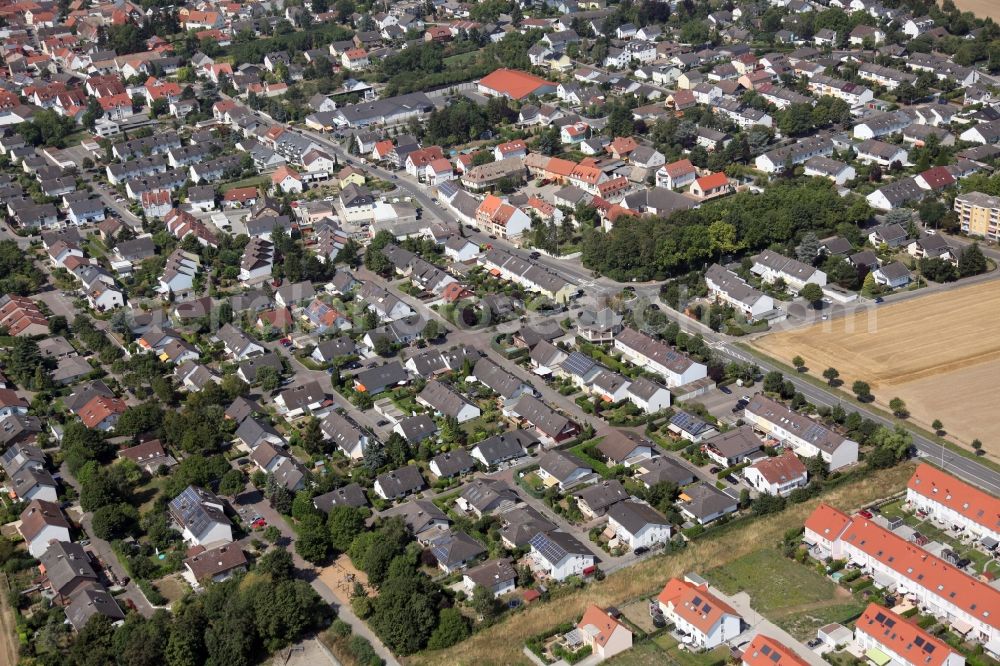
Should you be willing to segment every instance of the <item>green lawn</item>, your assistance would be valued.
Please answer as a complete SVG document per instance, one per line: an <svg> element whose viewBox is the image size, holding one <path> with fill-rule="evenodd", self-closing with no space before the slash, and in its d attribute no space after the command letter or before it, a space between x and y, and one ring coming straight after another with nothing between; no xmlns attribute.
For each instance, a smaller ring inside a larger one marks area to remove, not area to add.
<svg viewBox="0 0 1000 666"><path fill-rule="evenodd" d="M263 186L267 187L270 183L271 178L270 175L259 175L220 185L220 189L223 194L234 188L241 187L248 187L253 186L258 187Z"/></svg>
<svg viewBox="0 0 1000 666"><path fill-rule="evenodd" d="M724 645L705 652L692 652L686 649L682 649L678 643L671 635L665 633L652 640L667 656L668 660L680 666L710 666L728 661L729 657L729 650Z"/></svg>
<svg viewBox="0 0 1000 666"><path fill-rule="evenodd" d="M463 53L447 57L443 59L443 64L449 68L453 68L465 65L476 59L478 52L476 51L471 51L469 52Z"/></svg>
<svg viewBox="0 0 1000 666"><path fill-rule="evenodd" d="M583 449L591 444L596 445L604 438L602 437L580 443L570 448L570 452L574 454L601 476L606 478L610 475L610 471L606 464L588 455Z"/></svg>
<svg viewBox="0 0 1000 666"><path fill-rule="evenodd" d="M830 623L848 624L858 617L865 608L865 604L857 601L850 601L845 603L824 606L790 614L782 617L771 618L776 624L799 640L814 638L818 629Z"/></svg>
<svg viewBox="0 0 1000 666"><path fill-rule="evenodd" d="M822 576L813 569L783 557L777 550L766 548L749 554L726 565L708 570L704 575L711 583L728 594L745 591L750 595L754 608L764 615L792 607L817 603L833 599L836 586L832 581Z"/></svg>

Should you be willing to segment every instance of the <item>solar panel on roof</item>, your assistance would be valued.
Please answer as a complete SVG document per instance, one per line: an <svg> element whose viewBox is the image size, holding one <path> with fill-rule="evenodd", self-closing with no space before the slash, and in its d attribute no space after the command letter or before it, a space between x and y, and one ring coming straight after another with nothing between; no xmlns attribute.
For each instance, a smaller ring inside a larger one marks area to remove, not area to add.
<svg viewBox="0 0 1000 666"><path fill-rule="evenodd" d="M761 649L761 653L765 655L768 655L771 651L771 647L767 645L763 645Z"/></svg>
<svg viewBox="0 0 1000 666"><path fill-rule="evenodd" d="M884 623L886 617L883 613L879 612L875 617L875 619L879 624Z"/></svg>
<svg viewBox="0 0 1000 666"><path fill-rule="evenodd" d="M695 596L692 600L692 605L697 606L699 606L702 602L700 596Z"/></svg>
<svg viewBox="0 0 1000 666"><path fill-rule="evenodd" d="M781 654L776 651L774 651L771 655L770 657L771 661L775 662L776 664L781 658Z"/></svg>
<svg viewBox="0 0 1000 666"><path fill-rule="evenodd" d="M924 645L923 650L929 654L934 652L935 648L935 646L929 642L928 642Z"/></svg>
<svg viewBox="0 0 1000 666"><path fill-rule="evenodd" d="M712 611L712 607L710 605L706 604L703 607L703 611L706 615Z"/></svg>
<svg viewBox="0 0 1000 666"><path fill-rule="evenodd" d="M888 618L885 623L886 626L892 628L896 623L894 619Z"/></svg>
<svg viewBox="0 0 1000 666"><path fill-rule="evenodd" d="M918 646L919 646L923 645L924 641L923 637L919 636L918 636L914 639L914 643Z"/></svg>

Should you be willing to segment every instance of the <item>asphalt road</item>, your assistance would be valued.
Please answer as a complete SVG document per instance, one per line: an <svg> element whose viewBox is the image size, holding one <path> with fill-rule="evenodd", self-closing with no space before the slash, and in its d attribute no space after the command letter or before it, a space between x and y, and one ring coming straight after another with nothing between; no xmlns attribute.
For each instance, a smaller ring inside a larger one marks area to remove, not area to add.
<svg viewBox="0 0 1000 666"><path fill-rule="evenodd" d="M957 476L994 494L1000 495L1000 474L974 460L959 455L911 430L915 447L920 455L932 460ZM684 329L702 333L705 339L722 354L737 360L749 360L744 353L733 347L725 337L712 331L707 327L683 315L660 301L657 284L634 285L638 295L646 296L649 300L658 304L663 312L683 325ZM798 377L789 377L797 387L812 403L819 405L832 405L843 401L842 397L831 390L822 389ZM423 205L428 214L440 218L448 215L443 207L437 205L423 192L421 187L399 176L399 187L409 193ZM580 271L569 267L571 262L540 257L538 262L551 267L574 284L584 284ZM880 424L894 426L894 422L855 402L849 405L852 409ZM300 130L342 157L346 155L340 146L322 134L309 130ZM619 289L629 285L614 282L607 278L602 278L588 288L592 291L600 291L606 286ZM392 178L392 174L380 168L366 164L366 169L383 178ZM754 362L765 371L777 369L773 364L755 357ZM469 234L478 241L483 235ZM987 254L992 257L994 252L991 248ZM495 245L504 243L490 239Z"/></svg>

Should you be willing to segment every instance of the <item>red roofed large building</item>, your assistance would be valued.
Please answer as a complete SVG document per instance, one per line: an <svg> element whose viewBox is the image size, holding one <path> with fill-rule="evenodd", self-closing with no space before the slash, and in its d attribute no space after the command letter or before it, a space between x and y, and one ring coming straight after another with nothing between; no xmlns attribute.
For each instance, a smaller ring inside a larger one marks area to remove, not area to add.
<svg viewBox="0 0 1000 666"><path fill-rule="evenodd" d="M483 232L507 240L516 240L531 227L531 218L518 208L506 202L494 195L488 195L476 210L476 220L477 224Z"/></svg>
<svg viewBox="0 0 1000 666"><path fill-rule="evenodd" d="M501 68L482 78L478 84L478 91L483 95L495 97L506 97L519 100L535 95L539 96L556 92L556 84L529 73L517 70Z"/></svg>
<svg viewBox="0 0 1000 666"><path fill-rule="evenodd" d="M686 580L672 578L657 597L660 607L665 617L679 629L691 637L696 649L711 649L738 636L742 629L742 618L734 609L711 593L706 585L696 585Z"/></svg>
<svg viewBox="0 0 1000 666"><path fill-rule="evenodd" d="M890 658L892 664L911 664L915 666L964 666L965 658L953 650L949 646L925 631L915 624L885 608L873 603L869 605L855 623L855 639L859 648L874 657L880 657L879 652Z"/></svg>
<svg viewBox="0 0 1000 666"><path fill-rule="evenodd" d="M777 640L763 634L758 634L747 646L742 655L742 666L810 666L808 662L799 657L793 650Z"/></svg>
<svg viewBox="0 0 1000 666"><path fill-rule="evenodd" d="M584 645L590 645L593 654L599 656L602 660L610 658L632 647L632 632L621 623L609 615L606 611L591 603L587 608L576 628L580 635Z"/></svg>
<svg viewBox="0 0 1000 666"><path fill-rule="evenodd" d="M1000 654L1000 591L960 570L912 542L859 515L850 517L826 505L820 505L806 521L805 541L811 546L810 553L819 560L828 557L847 560L871 576L877 586L912 598L921 608L950 625L970 640L982 643L988 652L995 656ZM826 550L821 543L812 543L815 528L826 528L832 548ZM843 525L838 536L831 536Z"/></svg>
<svg viewBox="0 0 1000 666"><path fill-rule="evenodd" d="M907 501L914 508L925 513L936 520L952 526L964 528L981 538L985 536L1000 542L1000 500L995 497L928 464L921 464L908 482L907 491Z"/></svg>

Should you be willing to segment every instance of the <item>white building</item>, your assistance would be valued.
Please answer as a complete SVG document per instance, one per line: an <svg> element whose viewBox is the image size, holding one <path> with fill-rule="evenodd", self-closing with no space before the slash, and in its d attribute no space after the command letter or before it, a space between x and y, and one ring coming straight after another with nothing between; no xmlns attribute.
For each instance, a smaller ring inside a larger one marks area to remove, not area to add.
<svg viewBox="0 0 1000 666"><path fill-rule="evenodd" d="M624 328L615 339L614 348L622 353L632 363L662 375L666 381L669 388L684 385L707 376L707 367L690 359L687 355L674 350L667 345L631 328Z"/></svg>
<svg viewBox="0 0 1000 666"><path fill-rule="evenodd" d="M595 565L595 559L593 553L583 544L574 537L564 532L555 531L546 533L539 533L530 540L530 556L535 564L535 568L548 578L557 581L562 581L573 575L581 576L593 569Z"/></svg>
<svg viewBox="0 0 1000 666"><path fill-rule="evenodd" d="M649 548L655 544L665 543L671 537L671 527L669 521L647 504L631 501L624 501L613 504L607 511L608 521L608 528L614 532L616 538L627 545L632 550L641 547Z"/></svg>
<svg viewBox="0 0 1000 666"><path fill-rule="evenodd" d="M765 434L792 448L797 455L807 459L820 455L832 471L856 463L858 458L858 442L847 439L813 420L792 410L758 392L744 410L744 419Z"/></svg>
<svg viewBox="0 0 1000 666"><path fill-rule="evenodd" d="M736 637L741 633L742 618L735 610L709 591L708 586L704 584L698 585L688 581L674 578L667 583L657 598L661 610L665 618L674 624L676 628L691 637L694 649L711 649Z"/></svg>
<svg viewBox="0 0 1000 666"><path fill-rule="evenodd" d="M990 538L1000 543L1000 525L997 520L1000 515L1000 500L993 496L928 464L921 464L914 473L907 485L907 501L916 509L925 512L929 517L953 527L960 527L981 538Z"/></svg>
<svg viewBox="0 0 1000 666"><path fill-rule="evenodd" d="M744 468L743 475L749 485L762 493L766 493L777 496L785 496L795 489L804 486L808 483L808 474L804 464L793 452L786 450L781 456L764 458Z"/></svg>

